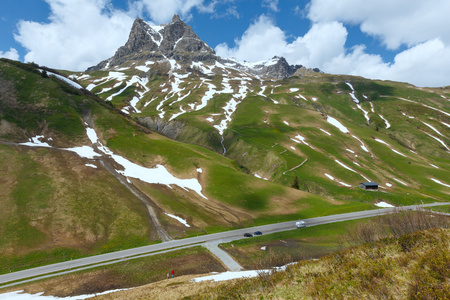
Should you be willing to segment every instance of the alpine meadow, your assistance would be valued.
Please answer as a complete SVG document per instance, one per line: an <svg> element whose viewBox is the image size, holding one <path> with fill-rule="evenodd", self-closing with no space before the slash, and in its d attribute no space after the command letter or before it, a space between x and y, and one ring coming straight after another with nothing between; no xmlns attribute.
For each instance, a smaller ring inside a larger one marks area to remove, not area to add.
<svg viewBox="0 0 450 300"><path fill-rule="evenodd" d="M433 210L403 211L402 206L447 203L450 198L450 87L424 88L401 82L372 80L357 76L328 74L319 69L289 64L283 57L252 63L220 57L176 14L168 24L153 26L138 18L134 21L128 40L113 56L82 72L62 70L0 58L0 275L37 267L140 247L277 223L305 220L307 227L258 236L251 239L217 240L217 245L245 270L261 270L299 262L283 271L259 272L254 279L236 279L232 283L192 282L197 275L231 270L216 254L199 242L168 252L86 270L12 287L0 282L1 293L16 290L60 296L75 296L122 288L142 287L102 296L109 299L297 299L426 299L427 293L438 299L450 297L449 232L448 205ZM377 209L396 208L391 216L309 226L308 219ZM397 234L398 224L414 219L417 227ZM373 240L364 239L363 227L372 233ZM363 183L376 183L376 189L364 188ZM403 216L400 223L394 223L394 215ZM173 268L177 279L167 278Z"/></svg>

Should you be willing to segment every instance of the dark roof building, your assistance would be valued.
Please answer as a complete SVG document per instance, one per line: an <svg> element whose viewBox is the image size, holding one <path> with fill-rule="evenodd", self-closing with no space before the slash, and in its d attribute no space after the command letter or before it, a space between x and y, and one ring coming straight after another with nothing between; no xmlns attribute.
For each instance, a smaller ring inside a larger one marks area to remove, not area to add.
<svg viewBox="0 0 450 300"><path fill-rule="evenodd" d="M378 183L374 182L364 182L359 184L359 187L366 190L378 190Z"/></svg>

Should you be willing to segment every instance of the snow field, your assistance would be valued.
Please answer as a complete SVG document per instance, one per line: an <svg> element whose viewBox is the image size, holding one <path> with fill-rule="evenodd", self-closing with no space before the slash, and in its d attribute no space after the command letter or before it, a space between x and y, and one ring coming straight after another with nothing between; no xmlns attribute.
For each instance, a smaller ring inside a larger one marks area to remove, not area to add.
<svg viewBox="0 0 450 300"><path fill-rule="evenodd" d="M293 138L291 138L291 140L297 143L301 144L303 143L313 149L315 148L313 147L308 143L304 137L299 134L296 134L298 135Z"/></svg>
<svg viewBox="0 0 450 300"><path fill-rule="evenodd" d="M219 125L213 125L218 130L220 135L223 136L224 131L228 128L228 123L232 121L231 115L236 111L238 105L247 95L249 89L247 85L248 81L241 79L239 90L238 94L232 94L232 97L226 104L223 108L224 112L225 119L222 120ZM220 93L230 93L234 92L229 83L229 79L227 78L223 80L224 84L224 90Z"/></svg>
<svg viewBox="0 0 450 300"><path fill-rule="evenodd" d="M325 176L329 178L329 179L334 181L334 177L326 173L324 173Z"/></svg>
<svg viewBox="0 0 450 300"><path fill-rule="evenodd" d="M393 147L391 145L384 141L377 138L375 138L375 142L376 141L385 145L389 147ZM408 157L407 156L392 148L389 148L389 149L398 154L404 157Z"/></svg>
<svg viewBox="0 0 450 300"><path fill-rule="evenodd" d="M191 227L190 226L185 219L182 218L168 213L163 213L166 215L170 217L175 219L187 227Z"/></svg>
<svg viewBox="0 0 450 300"><path fill-rule="evenodd" d="M407 184L396 178L393 178L394 180L402 184L402 185L409 186Z"/></svg>
<svg viewBox="0 0 450 300"><path fill-rule="evenodd" d="M440 139L436 137L432 136L432 135L425 132L424 133L426 134L437 141L447 149L447 151L450 151L449 147Z"/></svg>
<svg viewBox="0 0 450 300"><path fill-rule="evenodd" d="M369 125L370 120L369 115L368 117L369 112L363 109L360 104L357 104L357 107L362 111L367 122Z"/></svg>
<svg viewBox="0 0 450 300"><path fill-rule="evenodd" d="M330 133L325 130L321 128L318 129L323 132L329 136L331 136L331 133Z"/></svg>
<svg viewBox="0 0 450 300"><path fill-rule="evenodd" d="M434 131L441 136L445 136L440 132L436 129L436 128L429 124L425 122L421 121L421 122L430 128Z"/></svg>
<svg viewBox="0 0 450 300"><path fill-rule="evenodd" d="M289 263L288 265L272 268L274 269L253 270L241 271L233 272L229 271L221 273L217 273L212 275L205 276L192 279L192 282L213 281L223 281L235 279L240 278L250 278L255 277L262 273L269 273L273 271L285 271L287 266L290 265ZM292 263L290 264L295 264L296 263Z"/></svg>
<svg viewBox="0 0 450 300"><path fill-rule="evenodd" d="M29 139L29 142L22 143L18 143L21 145L35 147L44 147L53 148L48 143L40 141L40 140L46 138L42 135L38 135Z"/></svg>
<svg viewBox="0 0 450 300"><path fill-rule="evenodd" d="M361 144L360 146L364 151L369 153L370 152L363 142L357 137L354 135L352 135L352 137L359 141Z"/></svg>
<svg viewBox="0 0 450 300"><path fill-rule="evenodd" d="M115 170L124 176L138 179L144 182L155 184L161 184L167 186L172 189L171 185L176 185L186 190L190 189L194 191L203 198L208 199L202 193L202 187L196 178L190 179L181 179L177 178L170 173L163 165L158 165L154 168L147 168L136 164L121 156L117 155L112 152L105 146L101 145L99 148L102 152L108 155L125 169L121 170Z"/></svg>
<svg viewBox="0 0 450 300"><path fill-rule="evenodd" d="M359 175L365 179L366 181L370 182L370 180L368 178L354 170L343 163L336 159L335 158L335 162L336 162L343 167Z"/></svg>
<svg viewBox="0 0 450 300"><path fill-rule="evenodd" d="M265 180L269 180L266 178L264 178L259 175L255 173L254 176L254 177Z"/></svg>
<svg viewBox="0 0 450 300"><path fill-rule="evenodd" d="M337 120L334 118L330 116L327 116L327 122L339 129L341 132L345 133L349 133L349 130Z"/></svg>
<svg viewBox="0 0 450 300"><path fill-rule="evenodd" d="M48 71L46 71L49 76L53 76L67 83L73 87L79 89L83 89L83 87L77 83L65 77L55 73ZM42 70L41 71L42 73Z"/></svg>
<svg viewBox="0 0 450 300"><path fill-rule="evenodd" d="M394 206L388 203L382 201L377 203L376 202L375 206L385 208L393 208Z"/></svg>
<svg viewBox="0 0 450 300"><path fill-rule="evenodd" d="M379 117L385 122L386 128L387 129L388 129L392 126L390 124L382 115L378 114Z"/></svg>
<svg viewBox="0 0 450 300"><path fill-rule="evenodd" d="M97 134L94 129L87 127L86 129L86 133L92 144L98 143L100 151L108 155L124 168L121 170L115 170L124 176L138 179L144 182L165 185L172 189L171 185L177 185L186 190L190 189L194 191L203 198L209 199L202 194L202 187L196 178L188 179L180 179L173 176L163 165L158 165L154 168L149 168L143 167L132 162L121 156L114 154L111 150L99 143ZM70 148L64 148L60 149L73 152L84 158L93 159L102 155L96 152L95 152L93 148L87 145L83 146ZM21 143L21 145L36 147L52 147L46 143L39 141L45 137L41 135L32 138L30 142L25 143ZM201 169L196 169L199 174Z"/></svg>
<svg viewBox="0 0 450 300"><path fill-rule="evenodd" d="M442 182L439 180L432 178L430 178L431 180L439 184L450 188L450 185Z"/></svg>

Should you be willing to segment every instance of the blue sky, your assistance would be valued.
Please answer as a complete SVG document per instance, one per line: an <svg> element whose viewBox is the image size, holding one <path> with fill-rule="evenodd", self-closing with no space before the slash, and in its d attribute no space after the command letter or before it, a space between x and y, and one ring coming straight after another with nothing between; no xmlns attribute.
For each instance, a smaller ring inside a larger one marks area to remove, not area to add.
<svg viewBox="0 0 450 300"><path fill-rule="evenodd" d="M176 12L207 43L222 57L234 57L240 60L255 61L268 59L276 55L285 57L289 63L319 68L328 73L357 75L377 79L409 82L419 86L450 86L450 1L445 0L278 0L59 0L0 0L0 56L23 61L31 61L54 68L73 70L83 70L113 55L116 49L126 42L133 20L138 16L151 24L168 23Z"/></svg>

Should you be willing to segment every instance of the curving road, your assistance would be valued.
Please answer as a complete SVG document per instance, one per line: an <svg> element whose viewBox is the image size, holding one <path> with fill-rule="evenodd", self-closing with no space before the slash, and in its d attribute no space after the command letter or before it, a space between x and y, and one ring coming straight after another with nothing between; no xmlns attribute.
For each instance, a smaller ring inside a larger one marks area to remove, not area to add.
<svg viewBox="0 0 450 300"><path fill-rule="evenodd" d="M246 232L262 231L266 234L295 229L295 221L289 221L280 223L259 226L234 230L177 240L168 241L158 244L146 246L88 257L54 264L30 269L7 274L0 275L0 288L6 287L32 281L86 269L119 262L145 256L153 255L199 245L206 243L213 245L245 238L242 236ZM386 208L335 215L304 219L307 227L311 226L377 216L396 212L396 208ZM438 203L400 207L403 209L411 209L415 210L419 207L425 207L445 205L450 205L450 202Z"/></svg>

